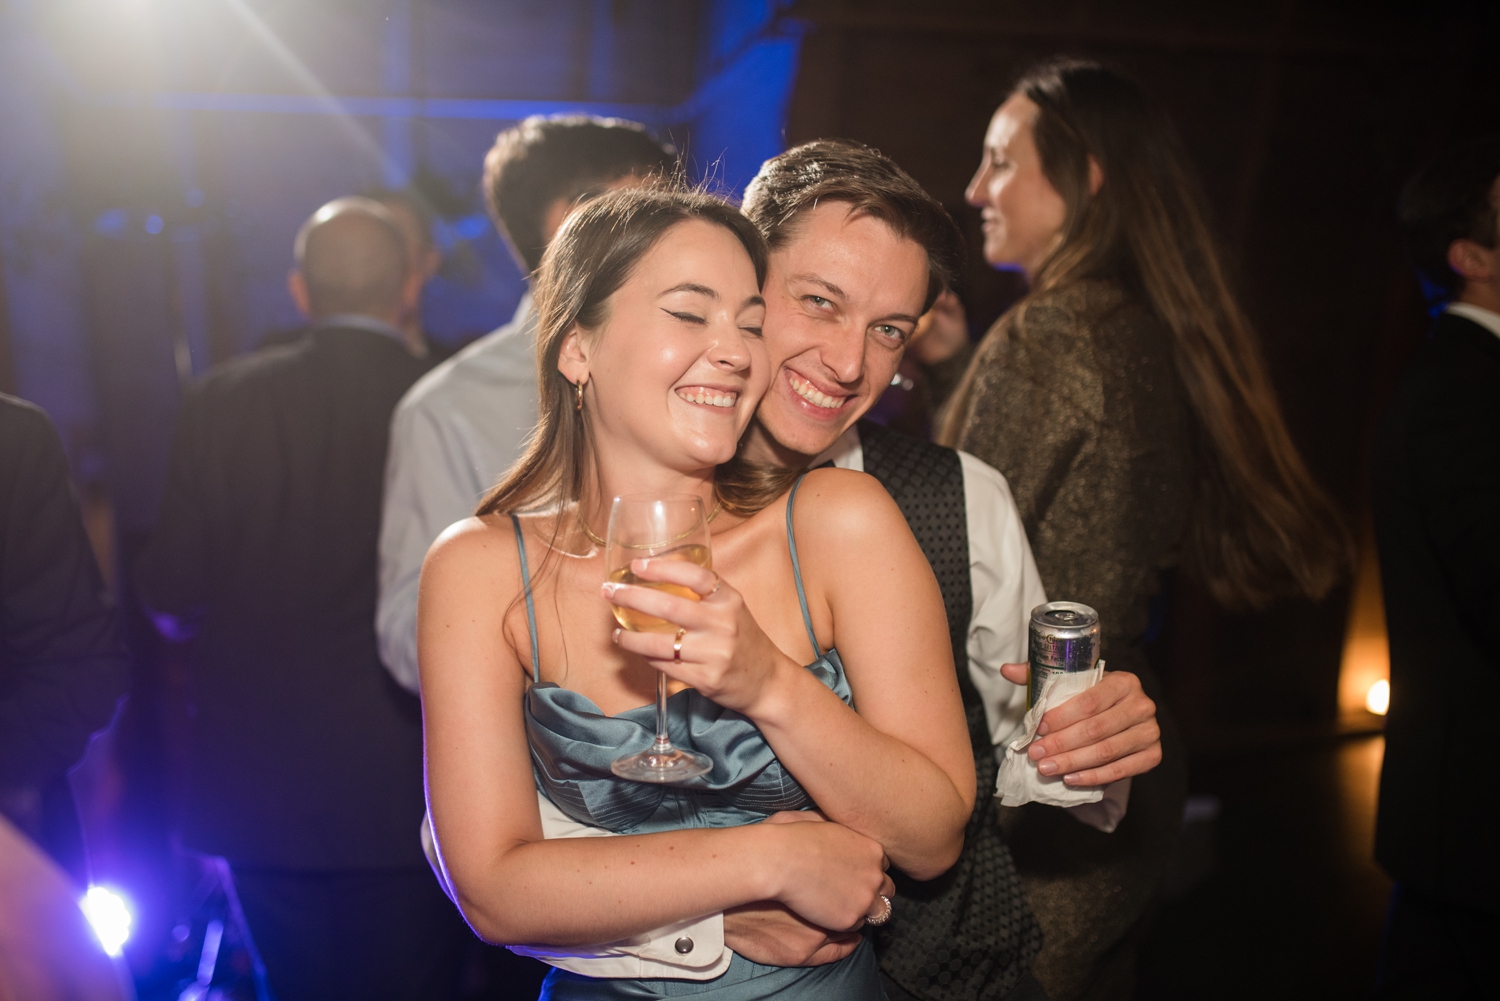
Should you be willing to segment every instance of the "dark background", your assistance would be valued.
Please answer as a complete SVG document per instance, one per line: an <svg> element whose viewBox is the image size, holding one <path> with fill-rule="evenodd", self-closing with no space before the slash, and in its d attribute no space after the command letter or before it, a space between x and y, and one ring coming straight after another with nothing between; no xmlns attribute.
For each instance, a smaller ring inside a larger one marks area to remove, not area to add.
<svg viewBox="0 0 1500 1001"><path fill-rule="evenodd" d="M1136 76L1168 107L1200 171L1295 440L1359 538L1361 573L1317 605L1295 601L1248 616L1218 611L1192 579L1172 580L1156 660L1193 752L1193 787L1220 816L1190 828L1178 881L1145 952L1145 997L1360 996L1369 983L1388 883L1370 858L1379 723L1338 695L1340 666L1354 611L1380 616L1364 499L1368 441L1385 399L1429 323L1420 291L1397 246L1392 209L1403 179L1441 145L1500 129L1500 4L1331 2L1205 3L1186 0L800 0L0 0L0 388L41 402L63 428L102 556L130 605L123 571L151 523L181 384L296 320L282 287L295 226L323 200L380 183L418 186L437 205L445 268L423 302L428 328L455 345L507 320L521 280L482 215L476 188L482 155L497 130L525 114L581 108L642 119L689 150L695 172L738 190L760 161L788 144L826 135L860 139L890 154L951 209L975 247L962 292L976 337L1022 291L1016 276L989 270L979 257L978 213L962 201L988 119L1012 80L1033 61L1060 53L1101 58ZM180 651L162 646L135 611L136 691L86 784L104 840L96 864L144 888L169 865L174 787L186 750L172 737L191 702Z"/></svg>

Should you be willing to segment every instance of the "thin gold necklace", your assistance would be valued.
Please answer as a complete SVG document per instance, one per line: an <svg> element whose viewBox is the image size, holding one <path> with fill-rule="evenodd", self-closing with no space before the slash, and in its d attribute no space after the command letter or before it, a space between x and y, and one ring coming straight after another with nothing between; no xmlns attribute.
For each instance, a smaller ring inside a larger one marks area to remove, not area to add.
<svg viewBox="0 0 1500 1001"><path fill-rule="evenodd" d="M656 549L680 540L691 534L696 529L690 529L680 534L662 542L647 544L629 544L621 543L619 548L642 550ZM579 513L578 522L587 536L595 545L607 548L608 543L593 532ZM716 498L715 505L707 517L705 523L711 523L722 509L722 502Z"/></svg>

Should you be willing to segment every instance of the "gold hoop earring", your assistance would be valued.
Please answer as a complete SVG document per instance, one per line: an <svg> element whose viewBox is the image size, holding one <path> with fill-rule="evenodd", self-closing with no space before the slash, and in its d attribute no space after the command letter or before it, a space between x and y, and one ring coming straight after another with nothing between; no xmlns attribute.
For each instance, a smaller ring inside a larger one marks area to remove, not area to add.
<svg viewBox="0 0 1500 1001"><path fill-rule="evenodd" d="M575 409L580 412L582 411L584 406L583 399L585 380L580 380L574 384L575 398Z"/></svg>

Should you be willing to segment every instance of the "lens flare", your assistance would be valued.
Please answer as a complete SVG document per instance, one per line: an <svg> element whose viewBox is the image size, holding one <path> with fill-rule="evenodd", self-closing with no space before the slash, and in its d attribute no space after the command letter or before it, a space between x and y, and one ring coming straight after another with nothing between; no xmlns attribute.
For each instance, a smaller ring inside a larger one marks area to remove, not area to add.
<svg viewBox="0 0 1500 1001"><path fill-rule="evenodd" d="M1389 681L1385 679L1380 679L1371 684L1366 694L1365 707L1370 713L1383 716L1388 713L1390 698L1390 688Z"/></svg>
<svg viewBox="0 0 1500 1001"><path fill-rule="evenodd" d="M111 957L120 956L124 943L129 939L132 915L123 897L113 891L101 886L91 886L80 901L80 907L93 928L105 952Z"/></svg>

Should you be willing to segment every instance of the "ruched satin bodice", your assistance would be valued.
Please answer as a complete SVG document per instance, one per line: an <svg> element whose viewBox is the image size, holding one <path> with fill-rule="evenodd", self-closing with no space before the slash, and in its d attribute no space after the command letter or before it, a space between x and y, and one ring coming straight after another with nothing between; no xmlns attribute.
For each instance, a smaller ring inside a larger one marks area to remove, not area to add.
<svg viewBox="0 0 1500 1001"><path fill-rule="evenodd" d="M619 833L646 833L685 828L730 827L756 822L780 811L807 809L815 805L799 783L786 771L757 727L746 716L721 706L690 688L668 699L668 732L673 745L707 755L713 766L709 774L672 786L623 780L611 773L612 760L648 749L655 738L655 703L607 717L588 697L539 679L539 647L525 541L518 519L513 518L524 588L533 666L533 683L525 697L525 717L537 789L575 821ZM805 668L852 707L852 693L837 651L823 651L813 630L800 569L791 515L800 477L789 493L786 509L788 546L801 613L816 659Z"/></svg>
<svg viewBox="0 0 1500 1001"><path fill-rule="evenodd" d="M537 787L550 801L575 820L619 833L647 833L671 829L737 826L758 821L778 811L799 810L815 806L809 796L781 764L757 727L744 715L721 706L690 688L668 698L669 737L675 746L705 754L714 764L711 772L682 785L666 786L624 780L613 775L609 766L616 757L648 749L654 739L655 705L644 705L615 716L605 716L589 698L549 682L534 683L526 695L526 721ZM852 704L850 689L837 653L831 650L806 668L846 702Z"/></svg>

